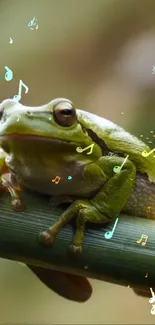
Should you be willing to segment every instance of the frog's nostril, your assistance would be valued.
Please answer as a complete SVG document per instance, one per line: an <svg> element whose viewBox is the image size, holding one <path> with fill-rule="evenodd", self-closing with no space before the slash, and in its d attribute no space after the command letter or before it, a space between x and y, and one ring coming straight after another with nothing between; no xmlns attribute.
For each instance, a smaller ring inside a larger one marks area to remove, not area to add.
<svg viewBox="0 0 155 325"><path fill-rule="evenodd" d="M27 111L27 115L29 116L33 116L33 113L29 111Z"/></svg>

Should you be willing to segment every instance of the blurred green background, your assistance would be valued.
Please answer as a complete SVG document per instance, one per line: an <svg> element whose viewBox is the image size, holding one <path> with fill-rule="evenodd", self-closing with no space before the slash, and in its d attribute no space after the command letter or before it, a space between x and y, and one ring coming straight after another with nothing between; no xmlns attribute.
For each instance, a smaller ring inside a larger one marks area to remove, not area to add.
<svg viewBox="0 0 155 325"><path fill-rule="evenodd" d="M113 121L137 136L153 148L155 147L155 75L152 71L155 61L155 0L149 0L0 0L0 101L12 97L18 93L18 87L20 78L30 88L27 94L22 93L21 103L32 106L42 105L57 97L65 97L71 99L77 108L83 109L97 114ZM99 281L91 280L94 290L92 298L84 304L79 304L65 300L52 292L43 285L28 268L14 262L5 261L0 259L0 324L127 324L154 324L155 319L150 313L151 307L147 299L135 295L130 288L124 288ZM15 73L11 81L5 81L6 65ZM39 28L32 31L28 25L32 18L36 17ZM8 42L12 37L13 43Z"/></svg>

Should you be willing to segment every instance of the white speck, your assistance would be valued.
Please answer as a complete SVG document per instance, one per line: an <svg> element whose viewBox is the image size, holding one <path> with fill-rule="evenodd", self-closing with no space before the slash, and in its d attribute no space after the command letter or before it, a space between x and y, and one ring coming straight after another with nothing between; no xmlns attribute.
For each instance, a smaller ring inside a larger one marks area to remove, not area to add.
<svg viewBox="0 0 155 325"><path fill-rule="evenodd" d="M147 142L150 143L152 143L152 141Z"/></svg>
<svg viewBox="0 0 155 325"><path fill-rule="evenodd" d="M88 269L88 266L84 266L84 269Z"/></svg>
<svg viewBox="0 0 155 325"><path fill-rule="evenodd" d="M124 115L124 112L121 112L121 115Z"/></svg>
<svg viewBox="0 0 155 325"><path fill-rule="evenodd" d="M13 41L10 37L10 42L8 43L12 44L13 42Z"/></svg>
<svg viewBox="0 0 155 325"><path fill-rule="evenodd" d="M150 133L153 133L153 131L150 131Z"/></svg>
<svg viewBox="0 0 155 325"><path fill-rule="evenodd" d="M140 135L140 137L143 137L143 135Z"/></svg>
<svg viewBox="0 0 155 325"><path fill-rule="evenodd" d="M147 137L146 139L148 140L150 138Z"/></svg>

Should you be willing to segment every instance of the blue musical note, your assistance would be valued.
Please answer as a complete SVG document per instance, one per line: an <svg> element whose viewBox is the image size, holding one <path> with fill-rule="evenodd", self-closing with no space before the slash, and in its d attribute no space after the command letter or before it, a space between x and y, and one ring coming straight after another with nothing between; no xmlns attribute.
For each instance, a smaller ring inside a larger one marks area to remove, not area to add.
<svg viewBox="0 0 155 325"><path fill-rule="evenodd" d="M11 69L10 69L6 66L4 67L7 71L5 74L5 80L9 81L13 79L13 73Z"/></svg>
<svg viewBox="0 0 155 325"><path fill-rule="evenodd" d="M16 100L16 101L20 101L21 98L22 86L25 88L25 93L27 93L29 89L22 81L21 79L19 82L19 88L18 95L16 95L12 98Z"/></svg>
<svg viewBox="0 0 155 325"><path fill-rule="evenodd" d="M109 231L105 233L104 237L107 239L111 239L115 230L118 220L118 218L117 218L112 229L112 231Z"/></svg>

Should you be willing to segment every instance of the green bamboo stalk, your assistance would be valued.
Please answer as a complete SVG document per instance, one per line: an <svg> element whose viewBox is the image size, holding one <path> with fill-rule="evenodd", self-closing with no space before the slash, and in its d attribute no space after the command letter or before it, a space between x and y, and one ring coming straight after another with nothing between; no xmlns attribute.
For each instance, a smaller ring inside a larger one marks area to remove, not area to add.
<svg viewBox="0 0 155 325"><path fill-rule="evenodd" d="M123 215L119 217L114 233L111 239L105 239L105 233L112 230L114 222L100 227L90 225L86 231L83 246L83 254L74 256L70 253L69 246L72 240L74 228L73 225L66 225L58 235L53 247L45 247L40 244L38 240L38 234L53 224L60 216L66 207L51 208L49 204L49 197L27 191L21 194L25 202L26 208L24 212L14 212L12 209L10 195L6 192L0 199L0 257L22 262L32 265L79 275L102 280L125 286L129 286L146 293L150 292L149 288L155 286L155 269L154 265L155 259L155 222L151 220ZM141 238L142 234L147 235L146 245L143 245L145 237L138 245L137 241Z"/></svg>

